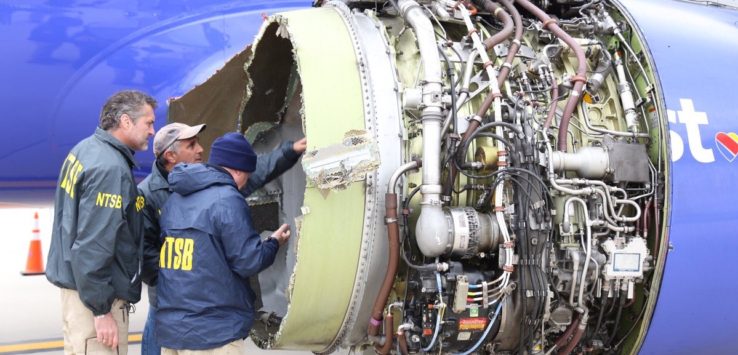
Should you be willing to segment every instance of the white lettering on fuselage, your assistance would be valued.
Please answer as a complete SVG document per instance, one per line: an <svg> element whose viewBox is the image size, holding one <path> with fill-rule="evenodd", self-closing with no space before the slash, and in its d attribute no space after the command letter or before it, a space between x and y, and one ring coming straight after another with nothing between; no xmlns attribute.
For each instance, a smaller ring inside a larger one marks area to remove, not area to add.
<svg viewBox="0 0 738 355"><path fill-rule="evenodd" d="M677 111L671 110L667 110L667 117L669 122L673 125L678 123L684 125L687 133L687 143L689 146L689 150L692 156L697 162L704 163L711 163L715 161L713 149L704 147L701 135L700 126L709 124L708 115L704 112L695 111L694 104L691 99L680 99L681 110ZM683 138L677 133L670 130L671 156L673 162L677 161L683 157L685 149Z"/></svg>

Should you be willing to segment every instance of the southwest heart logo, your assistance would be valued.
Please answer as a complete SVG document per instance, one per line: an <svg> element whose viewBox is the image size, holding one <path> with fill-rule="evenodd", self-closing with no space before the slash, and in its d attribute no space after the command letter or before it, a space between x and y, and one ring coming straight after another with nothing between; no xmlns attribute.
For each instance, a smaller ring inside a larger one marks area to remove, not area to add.
<svg viewBox="0 0 738 355"><path fill-rule="evenodd" d="M725 159L731 162L738 156L738 134L731 132L728 133L720 132L716 134L715 139L718 149Z"/></svg>

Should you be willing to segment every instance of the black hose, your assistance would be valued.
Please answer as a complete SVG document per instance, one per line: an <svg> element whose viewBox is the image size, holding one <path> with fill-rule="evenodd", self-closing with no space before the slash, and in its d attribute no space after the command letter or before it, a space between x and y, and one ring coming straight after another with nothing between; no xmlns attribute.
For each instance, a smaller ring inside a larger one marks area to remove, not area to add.
<svg viewBox="0 0 738 355"><path fill-rule="evenodd" d="M615 339L621 318L622 314L622 312L626 297L625 297L621 293L617 312L614 325L612 331L612 333L609 338L606 344L609 346L613 341Z"/></svg>
<svg viewBox="0 0 738 355"><path fill-rule="evenodd" d="M403 249L400 253L400 254L403 260L409 267L419 271L437 271L437 264L433 264L417 265L411 263L408 259Z"/></svg>
<svg viewBox="0 0 738 355"><path fill-rule="evenodd" d="M511 129L512 130L519 134L523 134L523 133L522 129L518 126L507 122L489 122L479 127L478 130L483 130L491 127L500 126Z"/></svg>
<svg viewBox="0 0 738 355"><path fill-rule="evenodd" d="M629 337L632 332L637 326L644 315L647 307L647 303L644 301L643 305L640 312L638 316L631 327L616 344L612 346L612 349L616 349L620 347L625 340Z"/></svg>
<svg viewBox="0 0 738 355"><path fill-rule="evenodd" d="M597 322L595 329L595 335L599 332L604 313L605 308L607 301L607 296L604 292L601 298L601 302L600 309Z"/></svg>

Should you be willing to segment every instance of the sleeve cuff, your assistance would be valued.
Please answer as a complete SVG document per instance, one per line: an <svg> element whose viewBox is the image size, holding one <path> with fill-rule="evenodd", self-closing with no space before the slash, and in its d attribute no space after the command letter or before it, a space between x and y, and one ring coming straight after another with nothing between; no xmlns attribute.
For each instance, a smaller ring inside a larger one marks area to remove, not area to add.
<svg viewBox="0 0 738 355"><path fill-rule="evenodd" d="M107 309L107 311L102 312L99 310L91 310L95 318L96 317L100 317L110 313L112 306L113 305L109 305Z"/></svg>
<svg viewBox="0 0 738 355"><path fill-rule="evenodd" d="M301 153L298 153L293 150L294 141L285 141L283 144L283 153L286 158L295 161L301 156Z"/></svg>

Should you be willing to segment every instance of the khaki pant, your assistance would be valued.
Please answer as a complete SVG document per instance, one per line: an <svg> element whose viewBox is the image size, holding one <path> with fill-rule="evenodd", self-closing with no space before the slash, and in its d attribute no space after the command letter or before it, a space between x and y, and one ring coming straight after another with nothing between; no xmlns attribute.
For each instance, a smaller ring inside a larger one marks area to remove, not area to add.
<svg viewBox="0 0 738 355"><path fill-rule="evenodd" d="M94 322L94 314L81 302L78 291L61 288L62 311L65 355L78 354L113 354L126 355L128 348L128 329L129 325L128 306L127 302L116 298L112 304L111 313L118 326L118 345L117 349L108 347L98 342Z"/></svg>
<svg viewBox="0 0 738 355"><path fill-rule="evenodd" d="M218 348L202 350L181 350L171 349L163 347L160 349L162 350L161 354L164 355L242 355L246 353L245 343L241 338Z"/></svg>

